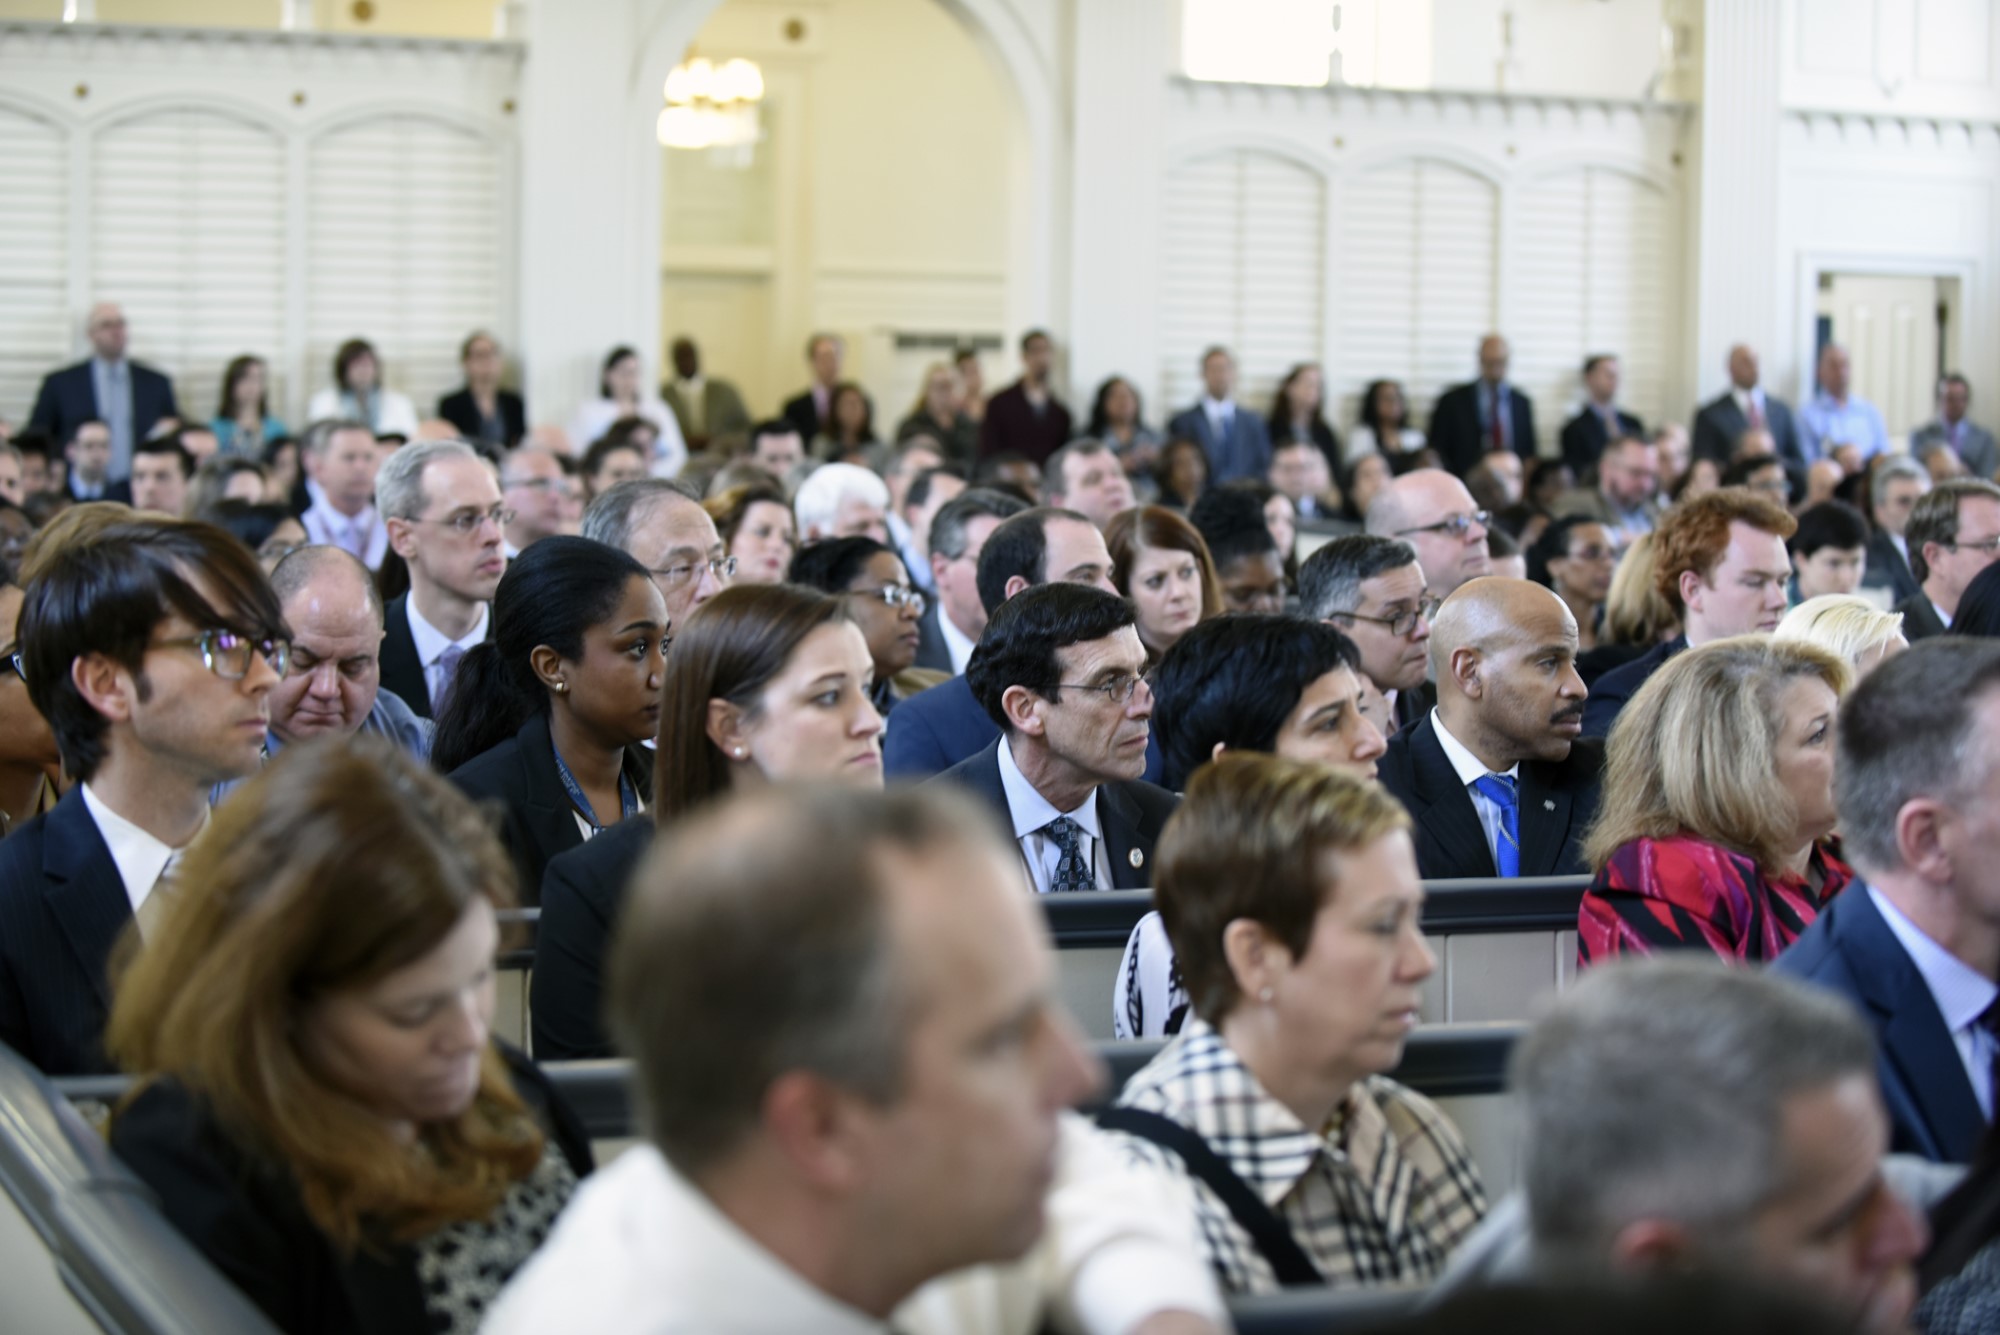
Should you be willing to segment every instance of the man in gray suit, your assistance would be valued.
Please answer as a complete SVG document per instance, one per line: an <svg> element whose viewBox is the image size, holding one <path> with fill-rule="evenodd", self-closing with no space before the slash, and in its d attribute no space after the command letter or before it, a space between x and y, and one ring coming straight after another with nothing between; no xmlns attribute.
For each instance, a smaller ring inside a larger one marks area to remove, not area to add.
<svg viewBox="0 0 2000 1335"><path fill-rule="evenodd" d="M1939 382L1937 393L1937 418L1912 432L1912 454L1933 443L1948 444L1958 455L1973 476L1993 481L2000 470L2000 448L1991 432L1971 422L1968 417L1971 394L1969 383L1962 374L1953 372Z"/></svg>
<svg viewBox="0 0 2000 1335"><path fill-rule="evenodd" d="M1767 394L1759 384L1760 368L1756 351L1741 343L1731 349L1727 363L1731 384L1729 390L1699 410L1693 424L1693 456L1712 460L1725 468L1732 460L1736 443L1749 429L1758 428L1769 431L1779 456L1791 467L1803 469L1806 463L1794 415L1788 403Z"/></svg>

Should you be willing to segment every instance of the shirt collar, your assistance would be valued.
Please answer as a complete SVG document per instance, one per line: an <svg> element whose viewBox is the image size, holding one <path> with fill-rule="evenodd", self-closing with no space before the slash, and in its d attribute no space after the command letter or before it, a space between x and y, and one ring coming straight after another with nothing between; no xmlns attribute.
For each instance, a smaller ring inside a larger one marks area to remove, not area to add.
<svg viewBox="0 0 2000 1335"><path fill-rule="evenodd" d="M1933 600L1931 604L1935 613L1944 627L1949 630L1953 622L1953 615L1947 612Z"/></svg>
<svg viewBox="0 0 2000 1335"><path fill-rule="evenodd" d="M1014 835L1018 839L1041 830L1058 817L1066 816L1093 838L1102 838L1095 799L1096 788L1075 811L1063 812L1054 807L1019 770L1011 751L1011 738L1003 737L999 750L999 766L1003 789L1007 797Z"/></svg>
<svg viewBox="0 0 2000 1335"><path fill-rule="evenodd" d="M146 830L125 818L106 804L86 781L82 786L83 800L117 867L131 906L135 911L154 887L169 863L180 850L169 846ZM208 814L204 809L203 822L195 837L207 828Z"/></svg>
<svg viewBox="0 0 2000 1335"><path fill-rule="evenodd" d="M1933 941L1873 885L1867 887L1867 894L1927 984L1949 1031L1956 1033L1973 1025L2000 994L2000 987Z"/></svg>
<svg viewBox="0 0 2000 1335"><path fill-rule="evenodd" d="M1233 400L1225 399L1219 399L1204 393L1202 399L1202 406L1205 412L1211 415L1216 415L1234 410Z"/></svg>
<svg viewBox="0 0 2000 1335"><path fill-rule="evenodd" d="M954 674L962 674L976 645L976 640L964 634L953 622L948 611L941 604L938 608L938 621L942 637L946 645Z"/></svg>
<svg viewBox="0 0 2000 1335"><path fill-rule="evenodd" d="M449 647L455 644L462 650L469 650L485 639L490 611L488 604L482 603L475 623L465 636L455 641L425 620L412 597L406 603L413 640L421 666L428 667L435 665Z"/></svg>
<svg viewBox="0 0 2000 1335"><path fill-rule="evenodd" d="M1434 706L1431 716L1439 742L1461 783L1469 787L1478 779L1490 773L1497 773L1504 776L1518 776L1519 762L1502 771L1491 771L1467 748L1455 737L1444 723L1440 712Z"/></svg>

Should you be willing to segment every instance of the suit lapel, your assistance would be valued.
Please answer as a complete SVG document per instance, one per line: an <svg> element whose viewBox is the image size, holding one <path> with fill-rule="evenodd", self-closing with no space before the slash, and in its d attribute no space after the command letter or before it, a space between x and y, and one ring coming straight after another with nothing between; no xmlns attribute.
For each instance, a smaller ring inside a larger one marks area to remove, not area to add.
<svg viewBox="0 0 2000 1335"><path fill-rule="evenodd" d="M523 777L522 819L527 832L536 843L542 863L584 842L566 790L556 770L555 754L546 718L538 716L525 724L518 735ZM601 820L607 813L597 813ZM615 814L610 823L618 822Z"/></svg>
<svg viewBox="0 0 2000 1335"><path fill-rule="evenodd" d="M1101 784L1096 792L1097 812L1104 839L1113 889L1144 889L1151 885L1153 873L1141 844L1140 815L1137 806L1119 784Z"/></svg>
<svg viewBox="0 0 2000 1335"><path fill-rule="evenodd" d="M127 891L109 849L83 801L80 785L64 797L50 814L44 828L43 872L47 880L46 902L75 955L80 970L88 978L101 1004L109 1007L110 997L106 967L117 939L133 916Z"/></svg>
<svg viewBox="0 0 2000 1335"><path fill-rule="evenodd" d="M1492 877L1498 872L1471 799L1437 738L1434 718L1426 716L1417 726L1410 743L1413 789L1419 809L1413 812L1424 843L1436 845L1442 863L1458 875ZM1435 877L1441 873L1424 868L1426 876Z"/></svg>
<svg viewBox="0 0 2000 1335"><path fill-rule="evenodd" d="M1560 767L1531 761L1521 765L1519 826L1521 837L1520 875L1525 876L1546 876L1554 873L1569 832L1572 815L1572 794L1568 787L1550 783Z"/></svg>

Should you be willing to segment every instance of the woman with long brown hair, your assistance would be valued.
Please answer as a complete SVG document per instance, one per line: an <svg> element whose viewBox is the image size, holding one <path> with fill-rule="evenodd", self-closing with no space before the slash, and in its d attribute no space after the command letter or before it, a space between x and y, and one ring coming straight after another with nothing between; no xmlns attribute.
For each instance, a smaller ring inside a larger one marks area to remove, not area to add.
<svg viewBox="0 0 2000 1335"><path fill-rule="evenodd" d="M1198 623L1222 613L1222 599L1214 562L1200 533L1183 516L1161 505L1129 508L1113 516L1104 533L1113 564L1112 581L1118 591L1133 602L1137 616L1137 631L1153 662L1157 663L1179 638Z"/></svg>
<svg viewBox="0 0 2000 1335"><path fill-rule="evenodd" d="M497 910L514 902L513 865L470 800L390 744L360 738L290 747L221 805L177 869L162 912L116 982L106 1048L138 1082L112 1120L111 1147L159 1196L168 1218L282 1329L289 1332L471 1332L506 1279L534 1252L591 1161L586 1135L533 1064L491 1038Z"/></svg>

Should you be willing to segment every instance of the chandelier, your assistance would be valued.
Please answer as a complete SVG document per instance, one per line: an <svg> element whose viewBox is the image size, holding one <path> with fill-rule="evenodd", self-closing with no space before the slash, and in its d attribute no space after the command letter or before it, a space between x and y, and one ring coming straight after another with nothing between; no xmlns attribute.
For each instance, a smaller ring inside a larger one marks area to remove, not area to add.
<svg viewBox="0 0 2000 1335"><path fill-rule="evenodd" d="M705 57L695 57L672 69L664 84L664 106L657 120L657 139L663 147L683 149L748 149L762 139L758 107L766 92L761 72L754 62L736 57L718 66Z"/></svg>

